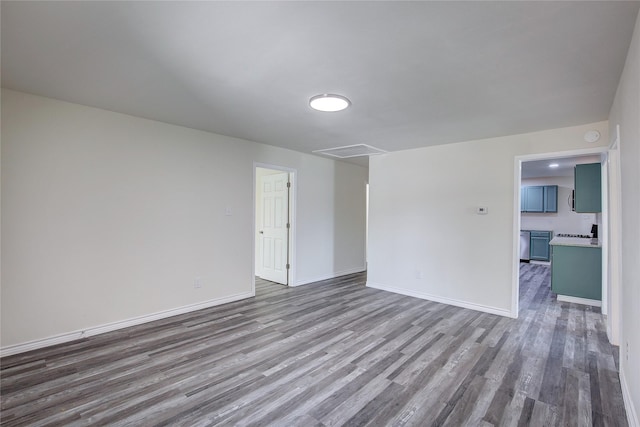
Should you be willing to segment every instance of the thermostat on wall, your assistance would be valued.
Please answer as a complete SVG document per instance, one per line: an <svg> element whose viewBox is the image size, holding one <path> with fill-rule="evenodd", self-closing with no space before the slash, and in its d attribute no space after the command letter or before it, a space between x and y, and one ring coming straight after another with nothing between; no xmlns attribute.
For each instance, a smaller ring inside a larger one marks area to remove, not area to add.
<svg viewBox="0 0 640 427"><path fill-rule="evenodd" d="M488 214L488 208L483 206L481 206L476 208L476 213L479 215L483 215Z"/></svg>

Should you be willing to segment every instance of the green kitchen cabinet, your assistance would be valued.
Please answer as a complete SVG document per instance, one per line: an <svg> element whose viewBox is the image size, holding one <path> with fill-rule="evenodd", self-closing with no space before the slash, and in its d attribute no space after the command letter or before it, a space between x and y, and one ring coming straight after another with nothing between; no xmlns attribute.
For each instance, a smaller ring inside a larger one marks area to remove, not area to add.
<svg viewBox="0 0 640 427"><path fill-rule="evenodd" d="M579 213L594 213L601 212L602 197L601 192L601 163L594 163L592 164L586 164L576 165L574 171L574 183L575 193L574 197L575 211Z"/></svg>
<svg viewBox="0 0 640 427"><path fill-rule="evenodd" d="M531 186L521 187L521 212L534 213L557 212L557 185L551 186Z"/></svg>
<svg viewBox="0 0 640 427"><path fill-rule="evenodd" d="M551 286L553 292L561 295L570 296L593 300L600 301L602 296L602 252L600 247L585 247L573 246L553 245L552 250L551 273Z"/></svg>
<svg viewBox="0 0 640 427"><path fill-rule="evenodd" d="M524 212L544 212L544 186L529 186L524 188Z"/></svg>
<svg viewBox="0 0 640 427"><path fill-rule="evenodd" d="M548 231L530 231L530 260L549 261L550 259L550 248L549 243L551 239L552 232Z"/></svg>
<svg viewBox="0 0 640 427"><path fill-rule="evenodd" d="M556 185L544 186L544 212L555 213L557 212L557 208L558 204L557 205L558 193L558 186Z"/></svg>

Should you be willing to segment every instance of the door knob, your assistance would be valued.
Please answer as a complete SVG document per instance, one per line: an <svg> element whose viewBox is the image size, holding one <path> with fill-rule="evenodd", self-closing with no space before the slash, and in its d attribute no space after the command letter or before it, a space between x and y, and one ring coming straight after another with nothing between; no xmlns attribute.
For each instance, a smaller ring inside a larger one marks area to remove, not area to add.
<svg viewBox="0 0 640 427"><path fill-rule="evenodd" d="M261 230L261 231L258 232L261 234L265 233Z"/></svg>

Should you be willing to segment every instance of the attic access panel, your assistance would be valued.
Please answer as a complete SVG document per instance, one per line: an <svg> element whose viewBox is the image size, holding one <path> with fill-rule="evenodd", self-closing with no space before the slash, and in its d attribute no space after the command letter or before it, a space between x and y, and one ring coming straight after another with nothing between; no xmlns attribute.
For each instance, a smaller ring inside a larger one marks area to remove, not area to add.
<svg viewBox="0 0 640 427"><path fill-rule="evenodd" d="M313 153L322 154L342 159L354 157L367 156L382 154L386 153L386 151L376 148L366 144L356 144L347 146L318 150L314 150Z"/></svg>

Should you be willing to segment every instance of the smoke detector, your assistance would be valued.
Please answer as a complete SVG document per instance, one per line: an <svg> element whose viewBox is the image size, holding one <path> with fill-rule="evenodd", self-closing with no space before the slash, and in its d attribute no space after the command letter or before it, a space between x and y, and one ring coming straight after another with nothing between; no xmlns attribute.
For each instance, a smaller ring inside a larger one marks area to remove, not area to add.
<svg viewBox="0 0 640 427"><path fill-rule="evenodd" d="M591 131L587 131L584 135L584 138L585 142L592 143L596 142L600 139L601 135L599 131L595 130L589 130Z"/></svg>

